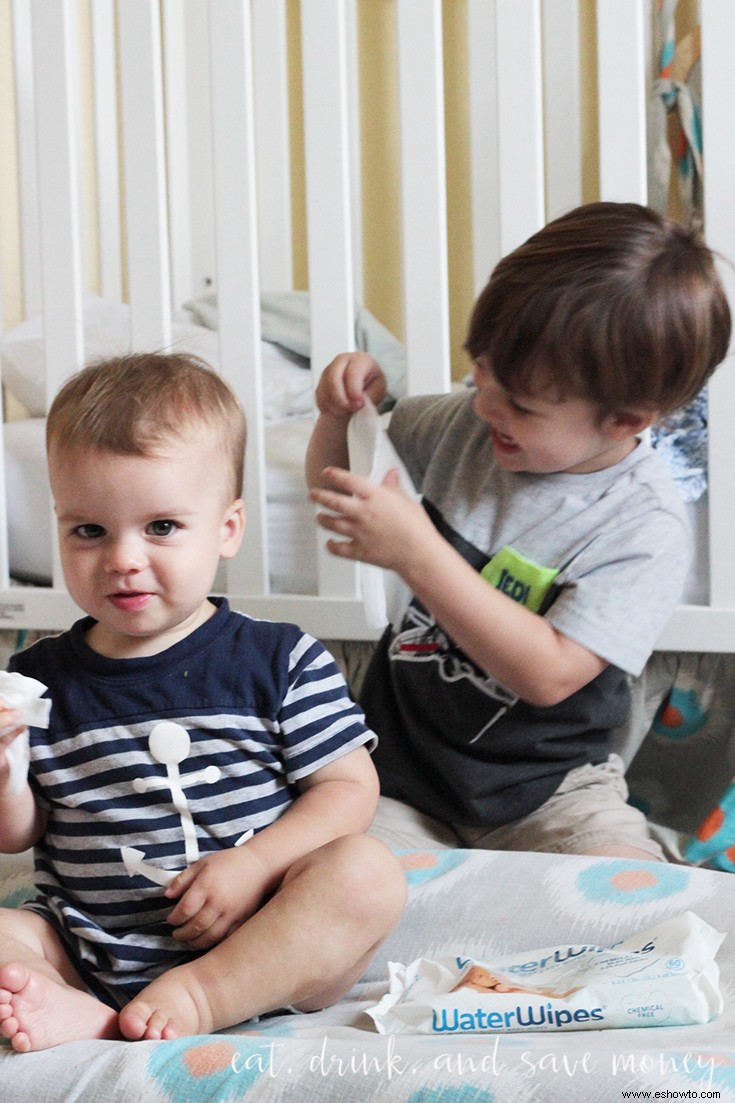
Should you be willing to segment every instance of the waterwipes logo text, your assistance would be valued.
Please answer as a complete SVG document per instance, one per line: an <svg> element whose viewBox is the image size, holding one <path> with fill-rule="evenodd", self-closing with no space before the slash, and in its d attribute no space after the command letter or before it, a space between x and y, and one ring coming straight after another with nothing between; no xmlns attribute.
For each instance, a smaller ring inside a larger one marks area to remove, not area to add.
<svg viewBox="0 0 735 1103"><path fill-rule="evenodd" d="M518 1004L515 1009L502 1012L496 1011L486 1011L481 1008L471 1011L461 1011L457 1008L432 1009L432 1029L434 1033L450 1033L489 1030L512 1030L544 1027L554 1029L561 1029L570 1025L604 1020L603 1008L586 1009L581 1007L573 1011L564 1008L555 1008L550 1002L545 1005L535 1006L529 1003L524 1009Z"/></svg>

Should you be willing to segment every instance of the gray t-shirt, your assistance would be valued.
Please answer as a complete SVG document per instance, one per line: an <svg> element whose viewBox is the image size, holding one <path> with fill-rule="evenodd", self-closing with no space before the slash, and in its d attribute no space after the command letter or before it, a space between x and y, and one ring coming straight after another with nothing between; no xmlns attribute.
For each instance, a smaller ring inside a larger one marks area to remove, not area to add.
<svg viewBox="0 0 735 1103"><path fill-rule="evenodd" d="M393 412L389 432L438 530L492 584L546 617L560 631L611 664L593 682L555 707L537 708L516 699L476 667L414 599L397 631L389 628L379 646L361 694L369 722L381 739L375 757L384 793L407 801L441 820L492 828L525 815L549 798L570 768L606 759L614 731L625 720L630 698L625 673L639 674L680 595L691 555L683 504L663 463L643 442L616 466L584 475L507 473L495 463L487 425L475 415L472 393L404 399Z"/></svg>

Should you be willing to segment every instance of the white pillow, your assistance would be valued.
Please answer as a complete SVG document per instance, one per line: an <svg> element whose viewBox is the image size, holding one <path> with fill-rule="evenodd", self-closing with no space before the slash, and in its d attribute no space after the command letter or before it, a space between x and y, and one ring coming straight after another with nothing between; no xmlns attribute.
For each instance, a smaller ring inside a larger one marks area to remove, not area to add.
<svg viewBox="0 0 735 1103"><path fill-rule="evenodd" d="M8 533L9 567L11 575L19 581L50 584L52 571L51 562L51 498L46 465L45 442L45 418L38 418L8 423L3 430L5 449L6 490L8 507Z"/></svg>
<svg viewBox="0 0 735 1103"><path fill-rule="evenodd" d="M43 417L47 409L42 318L36 315L14 327L0 339L0 367L3 383L33 417ZM271 343L262 341L264 412L267 420L301 415L313 410L312 377L303 367L304 361ZM129 305L111 303L88 294L84 299L83 321L85 362L122 355L131 351ZM177 317L172 323L171 343L166 351L191 353L200 357L215 369L219 370L219 348L217 332ZM77 365L72 365L68 374L72 374Z"/></svg>

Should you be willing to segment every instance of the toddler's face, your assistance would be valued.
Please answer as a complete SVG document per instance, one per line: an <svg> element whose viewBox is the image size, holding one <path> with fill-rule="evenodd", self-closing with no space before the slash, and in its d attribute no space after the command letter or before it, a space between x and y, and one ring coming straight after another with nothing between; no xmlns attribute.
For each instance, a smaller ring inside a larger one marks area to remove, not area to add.
<svg viewBox="0 0 735 1103"><path fill-rule="evenodd" d="M607 417L601 420L596 406L588 401L576 398L553 402L539 394L520 396L506 391L495 378L489 366L481 362L475 366L473 377L477 390L474 404L476 415L489 424L491 438L497 462L506 470L518 472L581 474L613 466L636 446L633 430L622 432L617 418Z"/></svg>
<svg viewBox="0 0 735 1103"><path fill-rule="evenodd" d="M87 636L91 647L104 654L120 657L158 653L187 635L215 611L208 598L220 558L230 558L238 549L244 529L243 502L226 498L227 465L210 434L203 432L191 441L169 441L153 456L126 455L95 449L79 448L70 453L52 446L48 464L57 517L61 562L69 592L77 604L97 621Z"/></svg>

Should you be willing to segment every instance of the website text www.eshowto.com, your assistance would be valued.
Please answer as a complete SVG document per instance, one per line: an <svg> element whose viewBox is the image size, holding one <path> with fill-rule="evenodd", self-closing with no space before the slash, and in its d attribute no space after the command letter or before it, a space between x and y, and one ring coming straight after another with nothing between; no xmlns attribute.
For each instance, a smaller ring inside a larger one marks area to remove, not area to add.
<svg viewBox="0 0 735 1103"><path fill-rule="evenodd" d="M546 1077L580 1080L604 1077L608 1085L611 1077L620 1083L620 1100L717 1100L722 1094L712 1088L716 1061L710 1056L689 1052L667 1054L623 1052L600 1055L589 1051L573 1056L553 1051L524 1050L504 1051L500 1039L496 1036L487 1049L475 1055L449 1050L435 1054L428 1060L414 1061L403 1052L395 1036L386 1037L382 1048L361 1051L359 1047L350 1047L349 1052L326 1036L315 1049L294 1066L293 1057L282 1043L274 1039L233 1055L231 1065L234 1073L253 1071L256 1062L258 1072L276 1079L287 1079L308 1073L318 1078L346 1081L362 1077L392 1081L420 1073L444 1073L456 1078L499 1078L511 1073L520 1078L539 1081ZM665 1087L674 1077L684 1077L692 1086ZM660 1081L661 1087L643 1087L641 1081L647 1085Z"/></svg>
<svg viewBox="0 0 735 1103"><path fill-rule="evenodd" d="M685 1089L681 1090L662 1089L656 1090L621 1091L621 1100L641 1100L660 1099L677 1100L692 1099L696 1100L707 1099L720 1099L721 1093L716 1090Z"/></svg>

